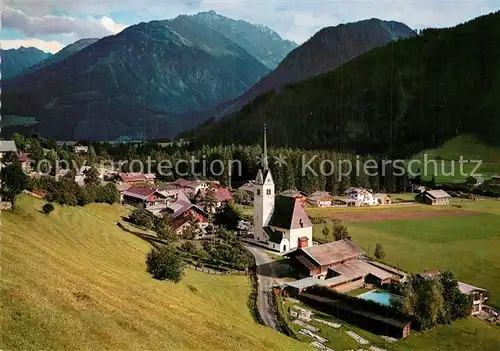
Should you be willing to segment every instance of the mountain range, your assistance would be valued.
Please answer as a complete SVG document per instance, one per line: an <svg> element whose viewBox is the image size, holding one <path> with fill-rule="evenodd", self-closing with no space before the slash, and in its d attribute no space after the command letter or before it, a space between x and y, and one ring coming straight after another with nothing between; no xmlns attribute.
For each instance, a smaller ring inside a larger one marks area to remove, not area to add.
<svg viewBox="0 0 500 351"><path fill-rule="evenodd" d="M243 105L268 91L279 91L287 84L300 81L335 69L364 53L397 40L413 37L417 34L405 24L393 21L387 21L374 18L341 25L323 28L302 45L290 52L277 68L266 75L250 89L236 99L218 106L212 114L217 118L240 109Z"/></svg>
<svg viewBox="0 0 500 351"><path fill-rule="evenodd" d="M403 157L426 148L434 147L462 132L472 133L491 141L499 140L500 134L500 47L500 11L451 28L443 29L426 29L419 35L372 50L330 72L287 85L279 92L271 91L260 96L245 105L241 110L230 115L218 122L212 119L192 133L185 134L201 144L235 143L252 144L261 136L263 123L267 122L269 139L272 144L279 146L319 149L327 148L342 151L396 155Z"/></svg>
<svg viewBox="0 0 500 351"><path fill-rule="evenodd" d="M281 39L275 32L240 21L235 21L213 13L202 13L195 16L179 16L173 20L155 21L129 27L117 35L106 37L61 60L57 57L50 65L43 65L27 73L4 82L3 107L4 114L20 116L34 116L37 120L36 131L44 135L61 139L114 139L124 135L137 138L171 137L195 124L197 120L182 118L182 114L210 109L223 101L238 97L266 74L270 70L262 61L270 62L280 60L287 48L293 47L293 43ZM276 57L272 61L261 52L259 56L263 61L251 55L243 46L258 46L258 41L274 42ZM251 27L246 36L238 35ZM228 27L234 28L230 34Z"/></svg>
<svg viewBox="0 0 500 351"><path fill-rule="evenodd" d="M28 68L45 60L53 55L32 47L26 48L22 47L18 49L0 50L2 79L7 79L18 75L22 73Z"/></svg>

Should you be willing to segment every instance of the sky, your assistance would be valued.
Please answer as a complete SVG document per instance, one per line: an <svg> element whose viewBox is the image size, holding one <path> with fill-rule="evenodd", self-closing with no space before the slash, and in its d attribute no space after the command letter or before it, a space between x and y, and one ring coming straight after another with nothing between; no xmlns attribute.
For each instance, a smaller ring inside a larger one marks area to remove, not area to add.
<svg viewBox="0 0 500 351"><path fill-rule="evenodd" d="M2 49L17 48L21 46L38 48L44 51L55 53L65 46L82 38L99 38L118 33L128 26L147 21L173 18L180 14L193 14L204 11L213 10L225 16L267 26L273 29L284 38L301 44L323 27L375 17L379 19L401 21L416 30L431 27L450 27L484 14L500 10L500 0L422 0L418 1L406 0L381 1L377 0L242 0L55 0L2 0L1 18L2 24L0 37Z"/></svg>

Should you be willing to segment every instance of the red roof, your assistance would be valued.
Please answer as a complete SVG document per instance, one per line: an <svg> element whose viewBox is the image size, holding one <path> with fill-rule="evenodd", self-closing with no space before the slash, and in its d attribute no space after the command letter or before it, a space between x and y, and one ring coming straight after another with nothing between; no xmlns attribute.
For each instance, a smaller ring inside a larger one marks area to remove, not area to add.
<svg viewBox="0 0 500 351"><path fill-rule="evenodd" d="M146 179L143 173L119 173L119 178L120 178L125 182L132 182L145 181Z"/></svg>
<svg viewBox="0 0 500 351"><path fill-rule="evenodd" d="M32 162L32 161L29 157L27 153L21 153L19 156L19 160L21 163L26 162Z"/></svg>
<svg viewBox="0 0 500 351"><path fill-rule="evenodd" d="M152 188L146 187L129 187L126 192L129 194L134 194L144 196L148 196L152 194L157 190Z"/></svg>
<svg viewBox="0 0 500 351"><path fill-rule="evenodd" d="M230 201L233 199L232 194L228 189L221 187L217 188L211 190L214 191L214 195L217 202L225 202ZM201 196L205 196L205 195L207 191L206 189L202 189L198 192Z"/></svg>

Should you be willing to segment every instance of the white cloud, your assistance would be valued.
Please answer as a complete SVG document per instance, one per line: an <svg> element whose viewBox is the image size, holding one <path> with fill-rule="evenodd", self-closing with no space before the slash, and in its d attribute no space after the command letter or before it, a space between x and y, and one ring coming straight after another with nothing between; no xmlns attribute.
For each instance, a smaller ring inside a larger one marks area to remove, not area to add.
<svg viewBox="0 0 500 351"><path fill-rule="evenodd" d="M131 0L112 1L108 0L81 0L77 1L67 0L3 0L10 6L20 10L32 17L45 18L52 10L61 11L79 18L82 14L93 16L94 20L84 20L91 23L93 29L98 28L105 33L116 32L119 28L106 19L111 19L113 11L130 14L130 20L127 24L156 19L165 19L172 18L179 14L191 14L212 9L229 17L246 20L252 23L265 25L277 31L282 37L300 42L305 41L321 28L375 17L382 19L400 21L413 28L438 27L452 26L467 21L474 17L500 9L499 0L324 0L299 0L295 1L273 0L194 0L145 0L141 1ZM59 15L58 20L65 23L69 20ZM77 27L82 27L81 22L74 18ZM80 32L88 33L89 29L80 29Z"/></svg>
<svg viewBox="0 0 500 351"><path fill-rule="evenodd" d="M120 32L128 26L116 23L109 17L107 17L105 16L100 19L101 24L112 33L115 34L119 33Z"/></svg>
<svg viewBox="0 0 500 351"><path fill-rule="evenodd" d="M47 41L34 38L28 38L30 39L16 40L1 40L0 43L1 48L5 50L10 49L17 49L21 47L34 47L39 49L45 52L55 53L62 49L63 45L56 41Z"/></svg>
<svg viewBox="0 0 500 351"><path fill-rule="evenodd" d="M54 35L73 35L78 38L93 37L101 37L116 33L122 30L125 26L115 23L110 17L103 17L98 20L88 15L85 19L68 16L45 15L41 16L32 16L27 14L21 10L9 7L5 7L2 16L2 20L3 26L20 31L31 37L35 36Z"/></svg>

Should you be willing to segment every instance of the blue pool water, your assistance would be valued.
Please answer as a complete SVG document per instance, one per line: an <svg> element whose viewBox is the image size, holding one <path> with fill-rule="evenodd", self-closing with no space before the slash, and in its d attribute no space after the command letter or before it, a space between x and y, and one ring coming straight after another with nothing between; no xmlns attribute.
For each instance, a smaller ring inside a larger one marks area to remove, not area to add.
<svg viewBox="0 0 500 351"><path fill-rule="evenodd" d="M394 295L390 293L382 291L372 290L374 291L372 291L356 296L361 299L373 301L379 304L386 306L390 306L390 298L397 295Z"/></svg>

